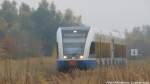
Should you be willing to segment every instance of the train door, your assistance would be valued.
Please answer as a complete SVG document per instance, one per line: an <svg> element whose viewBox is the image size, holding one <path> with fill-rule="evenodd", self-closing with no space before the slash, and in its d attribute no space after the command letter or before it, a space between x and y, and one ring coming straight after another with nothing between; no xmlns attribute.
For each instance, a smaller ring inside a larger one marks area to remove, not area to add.
<svg viewBox="0 0 150 84"><path fill-rule="evenodd" d="M90 48L89 58L95 58L96 56L96 46L95 42L92 42Z"/></svg>

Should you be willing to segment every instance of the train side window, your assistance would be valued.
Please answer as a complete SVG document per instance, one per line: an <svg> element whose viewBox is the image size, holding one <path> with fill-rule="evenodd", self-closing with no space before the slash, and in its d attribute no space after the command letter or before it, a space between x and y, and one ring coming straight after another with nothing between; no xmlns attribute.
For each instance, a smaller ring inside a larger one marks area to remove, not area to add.
<svg viewBox="0 0 150 84"><path fill-rule="evenodd" d="M96 57L94 56L95 54L95 42L92 42L90 48L90 57Z"/></svg>

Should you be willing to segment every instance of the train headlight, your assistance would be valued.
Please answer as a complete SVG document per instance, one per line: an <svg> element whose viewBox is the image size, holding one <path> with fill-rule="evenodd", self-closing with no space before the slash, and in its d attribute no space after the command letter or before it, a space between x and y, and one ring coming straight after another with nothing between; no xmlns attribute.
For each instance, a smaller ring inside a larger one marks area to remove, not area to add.
<svg viewBox="0 0 150 84"><path fill-rule="evenodd" d="M83 59L85 57L82 55L81 54L80 59Z"/></svg>
<svg viewBox="0 0 150 84"><path fill-rule="evenodd" d="M77 30L74 30L73 33L77 33Z"/></svg>
<svg viewBox="0 0 150 84"><path fill-rule="evenodd" d="M67 59L67 56L64 56L64 59Z"/></svg>

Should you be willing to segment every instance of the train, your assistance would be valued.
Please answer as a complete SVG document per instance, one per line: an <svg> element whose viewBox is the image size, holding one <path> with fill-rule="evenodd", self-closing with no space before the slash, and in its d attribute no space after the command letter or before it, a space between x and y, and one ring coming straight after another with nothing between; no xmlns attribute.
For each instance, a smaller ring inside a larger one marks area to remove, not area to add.
<svg viewBox="0 0 150 84"><path fill-rule="evenodd" d="M99 33L94 28L86 27L59 27L57 31L56 39L57 45L57 54L58 52L57 59L57 69L60 71L67 71L71 69L77 68L78 69L85 70L90 69L94 69L98 66L103 66L115 64L125 64L127 63L126 52L126 46L125 41L124 39L111 36L107 36Z"/></svg>

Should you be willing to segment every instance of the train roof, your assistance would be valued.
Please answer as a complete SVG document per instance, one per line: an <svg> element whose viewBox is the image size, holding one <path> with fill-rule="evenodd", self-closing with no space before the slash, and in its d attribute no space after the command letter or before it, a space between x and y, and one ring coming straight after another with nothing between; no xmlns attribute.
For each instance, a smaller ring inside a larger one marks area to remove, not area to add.
<svg viewBox="0 0 150 84"><path fill-rule="evenodd" d="M81 29L85 30L89 30L90 28L91 27L86 27L82 26L84 27L80 26L74 26L70 27L59 27L60 29L67 30L75 30L73 29L79 30L77 29L83 30Z"/></svg>

